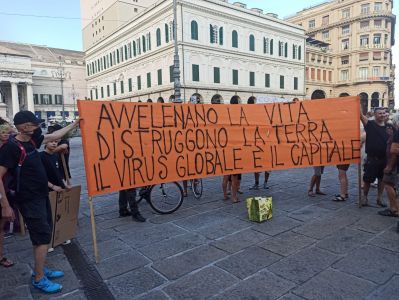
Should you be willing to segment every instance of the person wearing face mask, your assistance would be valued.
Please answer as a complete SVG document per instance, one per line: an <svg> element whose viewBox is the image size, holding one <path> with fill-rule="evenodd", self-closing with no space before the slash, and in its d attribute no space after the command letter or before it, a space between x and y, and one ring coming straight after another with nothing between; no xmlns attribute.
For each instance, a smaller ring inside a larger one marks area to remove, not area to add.
<svg viewBox="0 0 399 300"><path fill-rule="evenodd" d="M34 272L32 276L32 283L33 287L47 293L53 293L58 292L62 289L62 285L49 280L64 276L63 271L54 271L45 267L48 245L51 240L52 230L51 209L49 200L48 179L38 151L42 143L46 144L51 141L58 140L71 130L78 126L78 121L62 129L49 134L43 135L41 131L40 124L44 120L39 120L31 111L20 111L14 117L14 124L18 131L17 135L10 138L0 149L0 179L8 172L14 177L11 184L13 191L13 200L23 217L29 232L31 241L33 246ZM7 197L11 194L6 194L4 186L2 181L0 181L0 187L2 218L11 221L16 218Z"/></svg>

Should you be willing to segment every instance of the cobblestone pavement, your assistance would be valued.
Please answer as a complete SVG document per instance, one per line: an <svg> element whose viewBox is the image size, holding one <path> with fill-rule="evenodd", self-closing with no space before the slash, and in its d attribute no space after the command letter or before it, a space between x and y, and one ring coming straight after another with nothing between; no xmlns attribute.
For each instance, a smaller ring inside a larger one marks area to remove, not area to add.
<svg viewBox="0 0 399 300"><path fill-rule="evenodd" d="M397 218L382 217L377 215L378 208L357 208L357 169L352 166L349 171L350 181L350 200L344 203L337 203L330 200L338 190L336 167L327 167L322 179L322 188L329 195L309 198L306 193L312 170L306 169L272 172L269 190L249 191L248 187L253 183L253 174L243 175L241 200L254 195L273 196L273 220L260 224L248 222L244 200L237 205L222 200L221 178L211 178L204 180L204 194L200 200L195 200L190 194L178 211L171 215L155 215L146 202L139 205L148 222L142 224L118 217L117 194L94 198L98 242L101 260L95 267L115 299L340 299L399 299L399 235L396 231ZM14 237L6 240L5 253L18 263L11 269L2 268L0 274L0 299L46 299L50 298L31 289L29 283L32 263L31 246L28 237ZM74 183L82 184L83 190L78 233L75 242L89 258L89 262L94 265L87 195L80 140L73 138L71 164ZM52 299L87 299L87 289L72 268L64 251L68 246L59 247L49 255L49 265L66 270L66 277L59 281L64 285L63 293L54 295ZM96 299L108 299L113 297L102 295ZM370 203L375 194L375 188L370 196Z"/></svg>

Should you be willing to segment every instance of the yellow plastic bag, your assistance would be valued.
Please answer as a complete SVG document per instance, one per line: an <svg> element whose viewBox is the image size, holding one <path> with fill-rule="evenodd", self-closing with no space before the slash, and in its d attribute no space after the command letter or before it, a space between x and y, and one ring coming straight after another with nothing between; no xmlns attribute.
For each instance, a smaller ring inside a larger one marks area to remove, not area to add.
<svg viewBox="0 0 399 300"><path fill-rule="evenodd" d="M262 222L268 220L272 218L272 197L251 197L246 199L246 203L249 217L249 220L257 222Z"/></svg>

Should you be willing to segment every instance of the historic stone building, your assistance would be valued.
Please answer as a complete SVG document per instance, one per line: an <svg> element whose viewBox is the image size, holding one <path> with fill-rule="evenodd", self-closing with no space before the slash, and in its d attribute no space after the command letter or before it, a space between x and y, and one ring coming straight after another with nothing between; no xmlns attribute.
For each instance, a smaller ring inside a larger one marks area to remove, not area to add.
<svg viewBox="0 0 399 300"><path fill-rule="evenodd" d="M392 64L392 50L396 17L392 14L393 0L378 0L374 1L362 0L332 0L299 12L286 20L304 27L309 38L306 53L306 94L308 98L323 97L335 97L349 95L360 95L362 107L364 112L378 106L394 108L394 68ZM313 42L318 39L321 43Z"/></svg>
<svg viewBox="0 0 399 300"><path fill-rule="evenodd" d="M231 3L220 0L177 0L177 39L180 64L182 91L182 99L186 101L195 96L205 103L229 103L232 97L245 104L250 97L266 97L291 99L295 97L303 98L305 91L305 68L304 63L305 35L302 27L280 20L273 14L268 14L259 9L250 9L240 2ZM85 48L87 69L88 97L92 99L128 99L132 101L169 101L174 98L173 71L174 58L173 0L145 1L101 1L81 0L82 16L95 16L95 21L83 23L83 36ZM120 25L114 24L111 32L105 32L106 26L118 20L118 14L108 14L110 9L131 4L132 19ZM137 4L142 8L135 11ZM102 29L100 37L98 27ZM99 24L105 24L103 29Z"/></svg>
<svg viewBox="0 0 399 300"><path fill-rule="evenodd" d="M62 94L64 94L64 108L66 117L74 118L77 111L76 101L79 97L84 98L87 94L85 75L84 52L61 49L50 48L45 46L6 42L0 42L0 116L5 117L11 120L14 114L20 110L27 110L34 111L38 117L46 119L59 116L61 120L62 107Z"/></svg>

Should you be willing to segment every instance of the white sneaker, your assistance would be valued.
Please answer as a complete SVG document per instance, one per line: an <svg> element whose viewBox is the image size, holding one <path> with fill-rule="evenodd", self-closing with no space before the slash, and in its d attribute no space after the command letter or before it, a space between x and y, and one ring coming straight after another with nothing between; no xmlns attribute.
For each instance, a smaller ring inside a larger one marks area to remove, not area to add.
<svg viewBox="0 0 399 300"><path fill-rule="evenodd" d="M48 249L48 253L50 253L54 251L54 247L53 249L52 247Z"/></svg>
<svg viewBox="0 0 399 300"><path fill-rule="evenodd" d="M69 240L66 241L61 244L63 245L67 245L71 243L71 241Z"/></svg>

